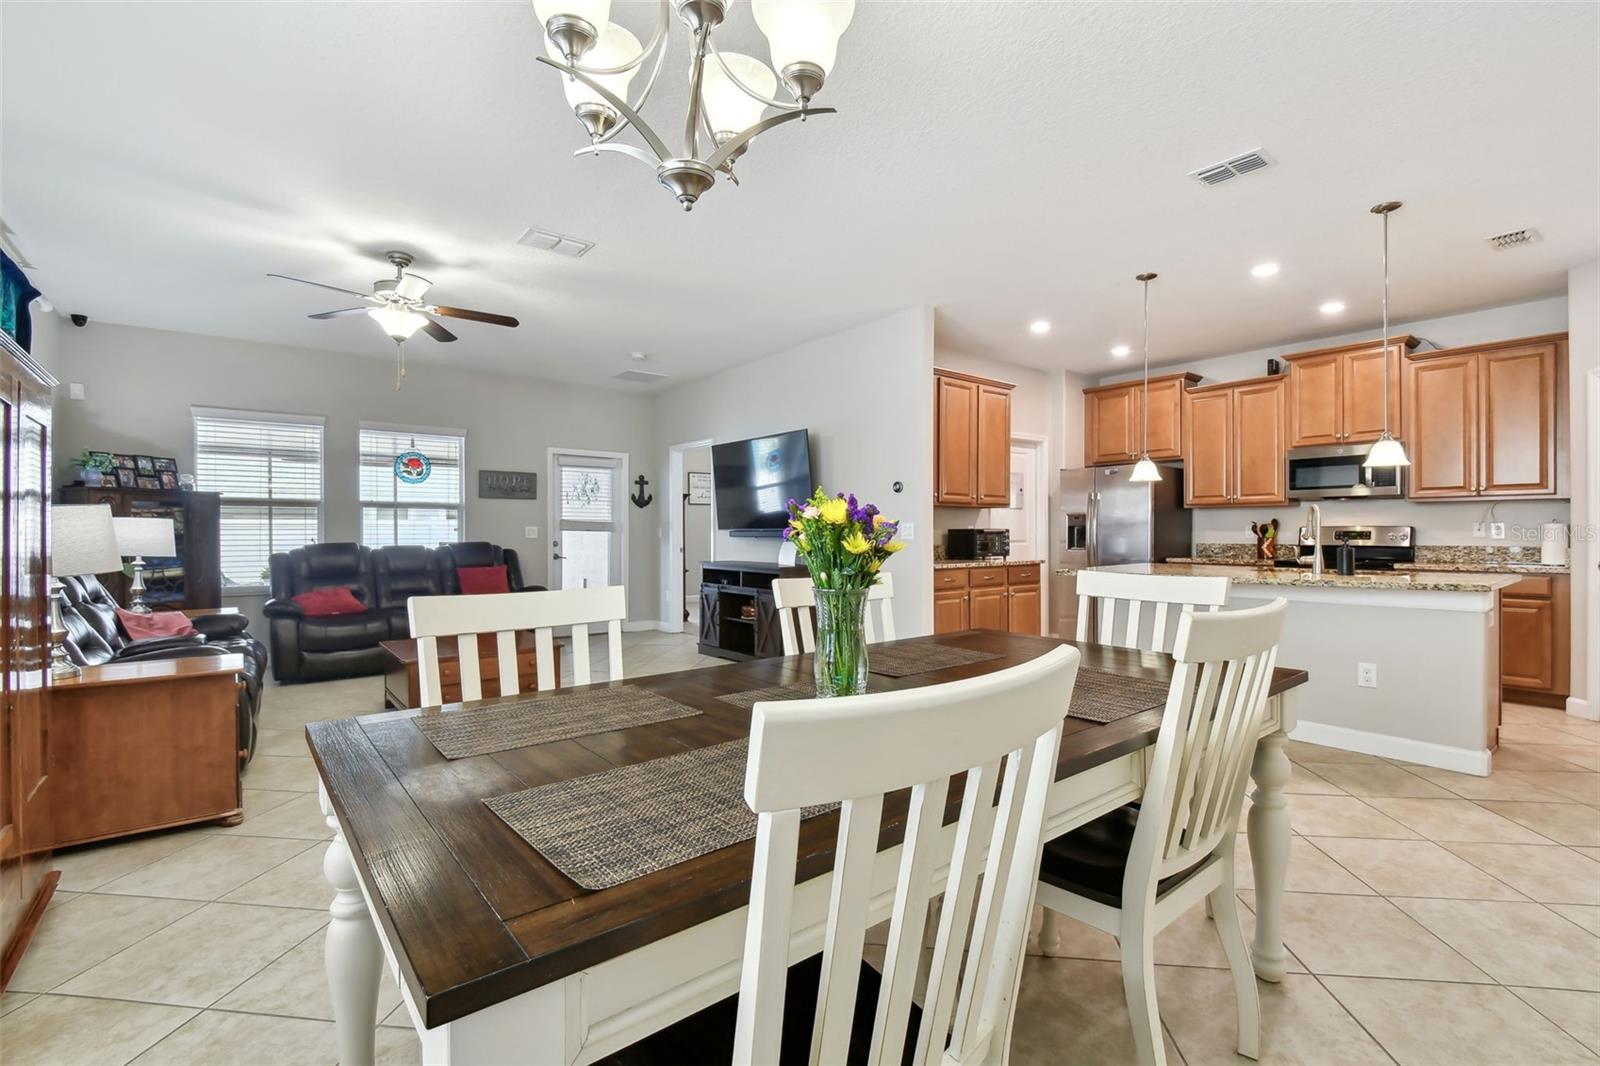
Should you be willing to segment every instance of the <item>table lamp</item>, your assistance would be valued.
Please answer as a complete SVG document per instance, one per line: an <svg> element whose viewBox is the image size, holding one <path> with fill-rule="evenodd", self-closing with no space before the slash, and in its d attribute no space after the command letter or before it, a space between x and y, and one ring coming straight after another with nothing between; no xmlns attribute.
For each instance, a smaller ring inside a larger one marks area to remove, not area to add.
<svg viewBox="0 0 1600 1066"><path fill-rule="evenodd" d="M177 554L173 519L158 517L113 517L117 553L124 558L132 558L133 578L130 590L130 610L137 613L151 613L152 609L144 602L145 586L143 576L144 556L171 557Z"/></svg>
<svg viewBox="0 0 1600 1066"><path fill-rule="evenodd" d="M50 584L52 647L52 676L57 678L77 676L82 670L70 660L64 644L65 628L61 613L65 593L59 577L105 573L120 570L121 560L118 553L110 505L94 505L51 505L49 514Z"/></svg>

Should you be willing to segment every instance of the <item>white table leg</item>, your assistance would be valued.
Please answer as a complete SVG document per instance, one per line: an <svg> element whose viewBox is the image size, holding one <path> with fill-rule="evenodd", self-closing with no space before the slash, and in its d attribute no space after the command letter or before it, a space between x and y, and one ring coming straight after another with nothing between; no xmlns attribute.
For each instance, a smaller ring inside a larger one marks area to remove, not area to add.
<svg viewBox="0 0 1600 1066"><path fill-rule="evenodd" d="M1260 739L1250 772L1255 784L1247 828L1256 892L1256 925L1251 954L1257 977L1272 982L1280 982L1286 972L1287 954L1283 942L1283 904L1291 837L1289 812L1283 790L1292 774L1285 748L1288 730L1293 728L1292 707L1288 697L1274 697L1279 707L1280 728Z"/></svg>
<svg viewBox="0 0 1600 1066"><path fill-rule="evenodd" d="M325 789L319 784L319 799L326 821L335 834L324 856L323 875L335 890L325 945L325 964L337 1034L338 1060L341 1066L369 1066L374 1062L378 996L383 950L360 888L352 858Z"/></svg>
<svg viewBox="0 0 1600 1066"><path fill-rule="evenodd" d="M1045 907L1040 907L1041 920L1038 938L1039 954L1049 957L1057 957L1060 953L1060 931L1061 915Z"/></svg>

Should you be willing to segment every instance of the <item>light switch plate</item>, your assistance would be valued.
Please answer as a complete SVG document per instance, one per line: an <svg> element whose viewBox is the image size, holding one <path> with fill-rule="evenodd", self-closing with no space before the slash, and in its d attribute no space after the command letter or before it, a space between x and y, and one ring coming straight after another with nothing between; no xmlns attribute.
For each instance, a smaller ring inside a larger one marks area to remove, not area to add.
<svg viewBox="0 0 1600 1066"><path fill-rule="evenodd" d="M532 525L525 526L524 535L526 539L537 539L539 534L539 527Z"/></svg>
<svg viewBox="0 0 1600 1066"><path fill-rule="evenodd" d="M79 382L71 382L69 385L69 398L72 400L83 400L86 396L86 391L84 383Z"/></svg>
<svg viewBox="0 0 1600 1066"><path fill-rule="evenodd" d="M908 542L915 539L915 527L914 522L908 521L902 521L898 527L898 534L901 539Z"/></svg>

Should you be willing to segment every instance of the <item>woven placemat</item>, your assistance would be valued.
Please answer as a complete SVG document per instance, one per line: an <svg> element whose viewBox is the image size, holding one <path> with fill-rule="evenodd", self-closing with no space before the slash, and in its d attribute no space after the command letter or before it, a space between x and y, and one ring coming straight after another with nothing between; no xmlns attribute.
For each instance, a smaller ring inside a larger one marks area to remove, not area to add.
<svg viewBox="0 0 1600 1066"><path fill-rule="evenodd" d="M741 739L485 800L485 805L562 873L586 889L598 891L755 837L758 819L742 799L749 740ZM805 818L832 809L832 804L804 809Z"/></svg>
<svg viewBox="0 0 1600 1066"><path fill-rule="evenodd" d="M718 700L744 710L750 710L757 702L780 701L817 698L814 683L798 685L781 685L742 691L717 697Z"/></svg>
<svg viewBox="0 0 1600 1066"><path fill-rule="evenodd" d="M1124 675L1080 666L1068 713L1069 717L1101 723L1109 723L1165 704L1169 687L1167 682L1147 679L1131 678Z"/></svg>
<svg viewBox="0 0 1600 1066"><path fill-rule="evenodd" d="M628 684L461 710L420 715L411 720L446 758L457 759L698 715L703 712L649 690Z"/></svg>
<svg viewBox="0 0 1600 1066"><path fill-rule="evenodd" d="M868 646L868 668L870 672L891 677L901 677L1001 658L1000 654L929 643L886 646Z"/></svg>

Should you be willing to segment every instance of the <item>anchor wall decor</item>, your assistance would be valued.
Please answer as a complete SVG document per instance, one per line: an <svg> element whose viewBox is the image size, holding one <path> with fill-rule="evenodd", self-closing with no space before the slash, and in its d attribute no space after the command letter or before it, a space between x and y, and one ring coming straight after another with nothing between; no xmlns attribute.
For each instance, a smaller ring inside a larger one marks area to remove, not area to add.
<svg viewBox="0 0 1600 1066"><path fill-rule="evenodd" d="M635 483L638 487L637 492L631 495L630 499L633 504L641 509L646 507L653 501L654 497L645 491L649 481L642 474L635 478Z"/></svg>

